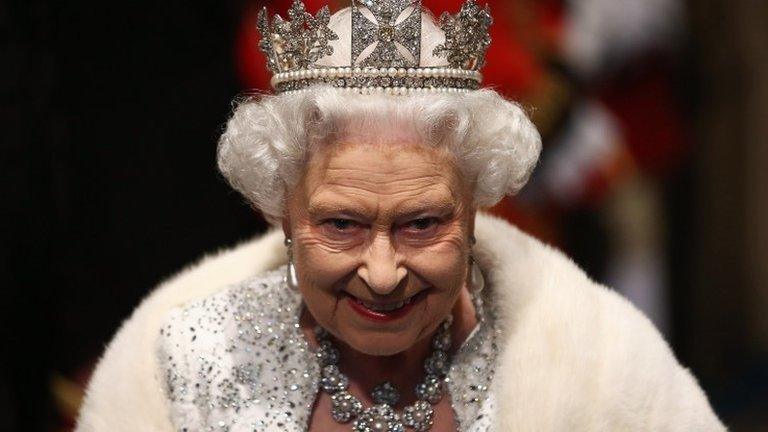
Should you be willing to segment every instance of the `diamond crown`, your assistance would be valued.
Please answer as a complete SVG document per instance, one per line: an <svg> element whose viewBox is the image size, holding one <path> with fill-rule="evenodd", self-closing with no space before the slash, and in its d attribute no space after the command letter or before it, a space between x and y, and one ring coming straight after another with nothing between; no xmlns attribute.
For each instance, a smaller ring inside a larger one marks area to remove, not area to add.
<svg viewBox="0 0 768 432"><path fill-rule="evenodd" d="M486 53L491 41L489 30L492 20L488 6L479 6L475 0L466 0L458 14L443 13L437 23L445 35L445 41L434 48L432 56L445 58L446 67L421 67L423 7L420 0L351 0L351 40L339 42L349 44L351 55L348 67L329 67L318 64L320 60L335 53L331 43L340 38L329 26L331 14L327 5L314 14L308 13L303 1L295 0L288 12L288 20L276 15L270 20L264 7L258 15L257 25L262 37L259 47L267 56L267 66L273 73L272 84L277 93L299 91L316 84L324 84L363 92L380 91L397 94L425 91L438 91L453 92L474 90L480 87L482 76L479 71L484 66Z"/></svg>

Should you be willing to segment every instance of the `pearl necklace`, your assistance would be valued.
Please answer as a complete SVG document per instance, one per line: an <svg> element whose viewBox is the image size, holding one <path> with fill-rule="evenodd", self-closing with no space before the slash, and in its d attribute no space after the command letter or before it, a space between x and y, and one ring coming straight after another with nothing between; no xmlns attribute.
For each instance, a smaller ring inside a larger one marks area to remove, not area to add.
<svg viewBox="0 0 768 432"><path fill-rule="evenodd" d="M445 381L449 368L448 351L451 345L450 328L453 320L451 316L441 325L432 341L433 350L424 363L426 375L424 381L415 387L417 402L405 408L401 416L393 409L400 397L399 392L389 381L378 385L370 392L375 405L365 409L359 399L348 392L349 378L338 369L339 351L332 343L327 332L319 326L314 329L319 345L316 355L322 368L322 376L320 384L323 391L331 395L332 405L332 418L339 423L347 423L354 419L352 430L356 432L405 432L406 427L411 428L418 432L425 432L430 430L433 424L434 410L431 406L440 402L445 392Z"/></svg>

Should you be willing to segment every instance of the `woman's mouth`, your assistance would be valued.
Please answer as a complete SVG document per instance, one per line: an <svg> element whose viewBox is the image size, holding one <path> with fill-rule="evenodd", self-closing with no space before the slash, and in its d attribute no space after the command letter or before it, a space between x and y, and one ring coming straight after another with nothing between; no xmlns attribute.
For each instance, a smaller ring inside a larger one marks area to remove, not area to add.
<svg viewBox="0 0 768 432"><path fill-rule="evenodd" d="M413 308L416 303L424 297L422 291L406 299L394 302L368 302L348 294L348 301L351 308L363 317L374 321L385 322L394 321L407 315Z"/></svg>

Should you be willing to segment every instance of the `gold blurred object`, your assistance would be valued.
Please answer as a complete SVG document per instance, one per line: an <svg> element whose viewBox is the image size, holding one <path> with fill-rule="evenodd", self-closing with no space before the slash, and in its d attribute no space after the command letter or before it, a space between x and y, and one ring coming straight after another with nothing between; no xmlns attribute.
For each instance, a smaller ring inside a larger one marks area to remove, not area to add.
<svg viewBox="0 0 768 432"><path fill-rule="evenodd" d="M571 84L566 78L557 73L549 72L544 79L539 80L536 87L530 94L525 97L524 106L537 107L528 113L532 120L543 136L550 136L558 125L563 116L568 109L574 96L574 92Z"/></svg>
<svg viewBox="0 0 768 432"><path fill-rule="evenodd" d="M55 406L62 417L69 419L75 419L81 405L84 395L84 390L79 384L60 374L54 374L51 380L50 386Z"/></svg>

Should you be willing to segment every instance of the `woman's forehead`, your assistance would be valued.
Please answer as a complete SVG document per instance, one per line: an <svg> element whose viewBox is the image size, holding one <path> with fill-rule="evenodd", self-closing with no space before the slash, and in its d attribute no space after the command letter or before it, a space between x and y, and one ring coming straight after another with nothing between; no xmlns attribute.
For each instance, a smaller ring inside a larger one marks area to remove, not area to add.
<svg viewBox="0 0 768 432"><path fill-rule="evenodd" d="M381 177L393 179L398 178L417 177L437 175L443 177L452 176L457 169L454 156L444 149L428 145L417 140L382 140L377 142L348 139L335 142L312 154L307 169L309 175L330 179L349 176L364 176L371 179Z"/></svg>
<svg viewBox="0 0 768 432"><path fill-rule="evenodd" d="M307 208L311 211L324 212L342 207L370 213L371 207L397 209L401 212L418 211L420 207L450 207L467 195L461 176L451 158L441 151L416 145L404 145L391 147L375 145L355 145L348 142L331 152L323 152L312 156L320 159L309 165L303 184Z"/></svg>

